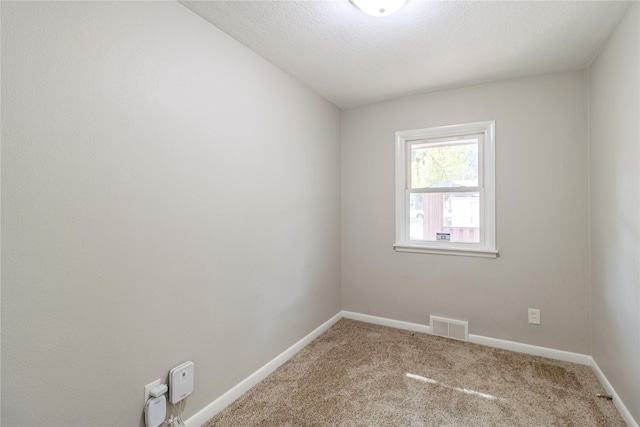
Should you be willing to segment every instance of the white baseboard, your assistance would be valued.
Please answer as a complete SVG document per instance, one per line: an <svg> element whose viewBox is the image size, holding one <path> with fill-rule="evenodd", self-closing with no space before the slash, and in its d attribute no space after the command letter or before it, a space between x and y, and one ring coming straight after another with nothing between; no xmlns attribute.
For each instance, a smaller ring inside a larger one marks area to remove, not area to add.
<svg viewBox="0 0 640 427"><path fill-rule="evenodd" d="M532 355L584 365L591 365L591 356L583 354L554 349L550 348L509 341L477 335L469 334L469 341L476 344Z"/></svg>
<svg viewBox="0 0 640 427"><path fill-rule="evenodd" d="M606 392L612 396L614 405L615 405L624 421L626 422L629 427L638 427L638 424L617 394L615 390L604 374L599 367L593 358L591 358L591 364L592 369L596 375Z"/></svg>
<svg viewBox="0 0 640 427"><path fill-rule="evenodd" d="M210 419L265 378L276 369L287 361L308 344L327 330L342 318L412 331L426 333L431 333L430 326L347 311L341 311L268 363L204 408L186 420L186 427L198 427L204 424ZM543 347L469 334L469 341L476 344L559 360L585 365L590 365L601 383L607 392L612 395L614 404L629 427L639 427L624 404L591 356Z"/></svg>
<svg viewBox="0 0 640 427"><path fill-rule="evenodd" d="M342 311L334 316L265 365L201 410L185 421L186 427L200 427L234 401L252 388L292 357L308 344L327 330L334 324L342 318Z"/></svg>
<svg viewBox="0 0 640 427"><path fill-rule="evenodd" d="M477 335L469 334L469 341L473 343L502 349L559 360L586 365L591 365L591 357L587 355L531 345L481 336ZM390 319L347 311L343 311L343 317L364 322L408 330L427 333L431 332L429 326Z"/></svg>
<svg viewBox="0 0 640 427"><path fill-rule="evenodd" d="M430 333L430 326L395 320L386 318L346 311L342 311L342 317L349 319L390 327L418 332Z"/></svg>

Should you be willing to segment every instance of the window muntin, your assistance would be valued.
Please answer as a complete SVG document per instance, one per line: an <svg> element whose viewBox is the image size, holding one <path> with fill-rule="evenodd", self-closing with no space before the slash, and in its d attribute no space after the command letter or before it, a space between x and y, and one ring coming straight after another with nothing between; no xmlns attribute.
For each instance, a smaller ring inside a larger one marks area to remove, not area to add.
<svg viewBox="0 0 640 427"><path fill-rule="evenodd" d="M397 132L396 149L396 241L394 248L399 251L495 257L497 253L495 246L495 155L494 122L481 122L470 124Z"/></svg>

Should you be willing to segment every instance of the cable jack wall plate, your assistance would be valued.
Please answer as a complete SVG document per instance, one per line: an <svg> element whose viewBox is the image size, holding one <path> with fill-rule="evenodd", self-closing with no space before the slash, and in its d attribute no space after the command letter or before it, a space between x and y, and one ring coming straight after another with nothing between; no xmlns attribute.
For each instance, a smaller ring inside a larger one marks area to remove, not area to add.
<svg viewBox="0 0 640 427"><path fill-rule="evenodd" d="M194 364L190 361L182 364L172 369L169 374L169 396L171 404L176 404L194 392Z"/></svg>

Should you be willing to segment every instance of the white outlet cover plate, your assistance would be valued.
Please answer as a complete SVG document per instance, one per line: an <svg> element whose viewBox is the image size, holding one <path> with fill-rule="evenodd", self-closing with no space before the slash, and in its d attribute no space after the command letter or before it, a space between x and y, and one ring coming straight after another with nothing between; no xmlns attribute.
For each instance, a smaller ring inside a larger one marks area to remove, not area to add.
<svg viewBox="0 0 640 427"><path fill-rule="evenodd" d="M144 389L144 399L145 405L148 400L149 400L150 396L150 391L155 387L161 384L161 379L157 379L151 383L146 385Z"/></svg>
<svg viewBox="0 0 640 427"><path fill-rule="evenodd" d="M529 309L528 312L528 322L531 324L535 324L539 325L540 323L540 310L538 309Z"/></svg>
<svg viewBox="0 0 640 427"><path fill-rule="evenodd" d="M169 394L171 404L176 404L194 392L194 364L190 361L182 364L172 369L169 375Z"/></svg>

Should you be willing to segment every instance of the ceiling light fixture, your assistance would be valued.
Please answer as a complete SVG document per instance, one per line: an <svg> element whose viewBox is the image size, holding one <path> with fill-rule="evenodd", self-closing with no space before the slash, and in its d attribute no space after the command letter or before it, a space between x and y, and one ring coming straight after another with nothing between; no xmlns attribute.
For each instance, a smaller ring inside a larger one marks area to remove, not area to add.
<svg viewBox="0 0 640 427"><path fill-rule="evenodd" d="M372 16L379 17L391 15L400 9L400 7L408 0L350 0L353 4L365 13Z"/></svg>

